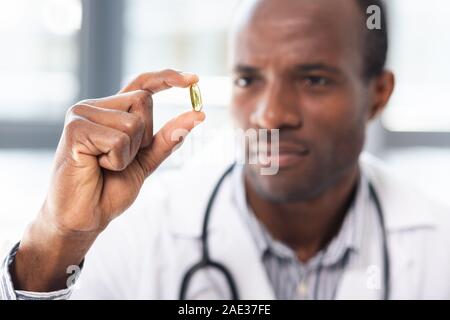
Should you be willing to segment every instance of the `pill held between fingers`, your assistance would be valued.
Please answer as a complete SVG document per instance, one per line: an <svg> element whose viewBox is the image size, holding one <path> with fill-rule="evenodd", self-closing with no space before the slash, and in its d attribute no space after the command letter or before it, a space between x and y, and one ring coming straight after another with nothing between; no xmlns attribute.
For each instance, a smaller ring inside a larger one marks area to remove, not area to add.
<svg viewBox="0 0 450 320"><path fill-rule="evenodd" d="M202 110L202 100L199 86L195 83L190 86L190 97L193 110L198 112Z"/></svg>

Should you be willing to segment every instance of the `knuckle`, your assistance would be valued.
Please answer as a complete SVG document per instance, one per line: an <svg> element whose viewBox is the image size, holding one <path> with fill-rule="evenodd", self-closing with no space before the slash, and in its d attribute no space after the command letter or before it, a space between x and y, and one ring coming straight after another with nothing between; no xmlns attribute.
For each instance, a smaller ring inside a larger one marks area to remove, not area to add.
<svg viewBox="0 0 450 320"><path fill-rule="evenodd" d="M72 141L78 137L79 137L85 122L85 120L79 117L75 117L66 123L66 124L64 128L64 134L69 140L67 141Z"/></svg>
<svg viewBox="0 0 450 320"><path fill-rule="evenodd" d="M128 147L130 143L130 141L129 137L125 134L119 134L115 135L112 141L112 146L118 150L122 150L122 151Z"/></svg>
<svg viewBox="0 0 450 320"><path fill-rule="evenodd" d="M163 69L161 72L161 73L163 76L167 76L176 75L180 73L178 72L173 69L167 68L168 69Z"/></svg>
<svg viewBox="0 0 450 320"><path fill-rule="evenodd" d="M126 167L126 162L123 157L124 156L118 156L113 162L113 168L118 171L124 170Z"/></svg>
<svg viewBox="0 0 450 320"><path fill-rule="evenodd" d="M133 96L133 101L136 105L141 106L145 106L149 104L150 102L151 94L149 91L145 90L137 90Z"/></svg>
<svg viewBox="0 0 450 320"><path fill-rule="evenodd" d="M149 75L151 73L147 72L143 72L145 73L140 73L135 79L135 81L142 81L146 79Z"/></svg>
<svg viewBox="0 0 450 320"><path fill-rule="evenodd" d="M69 108L67 112L67 116L71 117L76 116L81 116L83 112L84 109L85 111L86 106L81 104L75 104Z"/></svg>
<svg viewBox="0 0 450 320"><path fill-rule="evenodd" d="M114 164L114 168L118 170L122 170L125 169L128 163L127 161L129 154L130 139L129 138L126 134L120 134L116 136L115 136L112 143L113 144L112 148L116 151L114 152L116 155L113 160Z"/></svg>
<svg viewBox="0 0 450 320"><path fill-rule="evenodd" d="M77 131L83 126L84 120L78 117L75 117L68 121L65 127L66 131L71 132L75 132Z"/></svg>
<svg viewBox="0 0 450 320"><path fill-rule="evenodd" d="M140 132L145 130L145 124L144 120L140 117L136 117L134 118L136 131L139 131Z"/></svg>
<svg viewBox="0 0 450 320"><path fill-rule="evenodd" d="M154 72L146 72L139 74L133 81L133 83L138 83L142 85L143 84L151 78L156 76L155 75Z"/></svg>
<svg viewBox="0 0 450 320"><path fill-rule="evenodd" d="M138 132L144 129L144 123L142 119L140 117L130 114L130 115L126 121L124 121L124 125L127 131L132 132Z"/></svg>
<svg viewBox="0 0 450 320"><path fill-rule="evenodd" d="M67 110L66 115L67 117L76 116L82 116L86 111L87 110L91 108L95 105L95 101L90 99L88 100L82 100L73 105Z"/></svg>
<svg viewBox="0 0 450 320"><path fill-rule="evenodd" d="M125 130L127 131L125 132L132 132L134 130L135 126L135 121L131 118L127 118L127 119L123 121L123 125Z"/></svg>

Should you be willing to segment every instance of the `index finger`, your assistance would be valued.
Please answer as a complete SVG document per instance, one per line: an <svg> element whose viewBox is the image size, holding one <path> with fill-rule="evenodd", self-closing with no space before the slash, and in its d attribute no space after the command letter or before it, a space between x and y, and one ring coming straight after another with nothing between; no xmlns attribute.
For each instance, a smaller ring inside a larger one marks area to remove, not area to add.
<svg viewBox="0 0 450 320"><path fill-rule="evenodd" d="M167 69L161 71L144 73L140 75L118 93L123 93L131 91L142 90L146 90L153 94L160 91L173 87L177 87L184 88L189 86L199 81L198 76L194 74L186 73L179 72L171 69Z"/></svg>

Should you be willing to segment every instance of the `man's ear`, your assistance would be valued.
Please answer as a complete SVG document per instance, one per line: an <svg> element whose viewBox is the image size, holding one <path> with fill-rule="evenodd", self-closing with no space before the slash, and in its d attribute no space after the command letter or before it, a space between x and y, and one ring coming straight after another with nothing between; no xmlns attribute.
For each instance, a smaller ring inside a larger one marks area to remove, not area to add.
<svg viewBox="0 0 450 320"><path fill-rule="evenodd" d="M394 89L395 83L395 79L394 75L391 71L385 70L383 73L376 77L371 81L370 88L372 92L371 96L372 96L369 115L369 120L375 119L383 110L387 104L389 100Z"/></svg>

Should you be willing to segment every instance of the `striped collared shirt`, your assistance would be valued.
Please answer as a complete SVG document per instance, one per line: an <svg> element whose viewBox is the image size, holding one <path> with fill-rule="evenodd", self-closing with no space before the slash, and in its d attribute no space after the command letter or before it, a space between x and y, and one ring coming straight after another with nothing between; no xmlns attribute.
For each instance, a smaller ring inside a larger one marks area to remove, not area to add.
<svg viewBox="0 0 450 320"><path fill-rule="evenodd" d="M50 292L31 292L27 291L15 290L12 281L11 276L9 271L11 263L13 262L19 246L18 242L11 250L5 259L3 260L0 271L0 300L64 300L69 298L71 294L72 287L56 291Z"/></svg>
<svg viewBox="0 0 450 320"><path fill-rule="evenodd" d="M336 236L331 240L327 247L317 254L306 263L302 263L288 246L274 239L265 227L256 217L246 201L242 166L236 166L233 175L233 198L241 216L253 237L256 246L277 299L334 299L343 272L350 259L354 259L360 248L362 237L361 233L364 215L364 204L367 184L361 176L356 192L355 198L346 215L340 230Z"/></svg>

